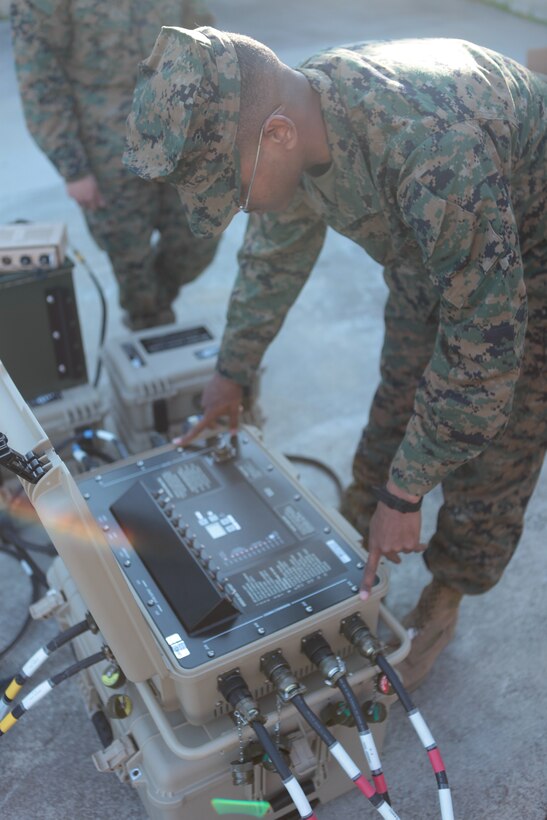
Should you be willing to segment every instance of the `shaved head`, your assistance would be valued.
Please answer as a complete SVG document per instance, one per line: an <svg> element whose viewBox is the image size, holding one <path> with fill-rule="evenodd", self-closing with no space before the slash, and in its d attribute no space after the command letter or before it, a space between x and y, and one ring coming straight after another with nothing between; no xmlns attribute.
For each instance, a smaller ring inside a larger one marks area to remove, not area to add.
<svg viewBox="0 0 547 820"><path fill-rule="evenodd" d="M285 67L272 50L263 44L245 35L229 33L237 54L241 77L240 116L237 139L240 148L250 145L255 145L263 122L273 109L281 103L281 78Z"/></svg>

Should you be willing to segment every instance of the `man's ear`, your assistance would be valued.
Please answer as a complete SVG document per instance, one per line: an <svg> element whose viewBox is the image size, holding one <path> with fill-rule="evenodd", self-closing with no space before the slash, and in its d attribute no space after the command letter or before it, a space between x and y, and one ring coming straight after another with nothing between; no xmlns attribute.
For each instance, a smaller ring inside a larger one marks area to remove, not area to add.
<svg viewBox="0 0 547 820"><path fill-rule="evenodd" d="M288 150L293 150L298 141L298 134L296 126L293 120L281 114L272 114L266 121L263 128L264 138L269 140L273 143L281 146Z"/></svg>

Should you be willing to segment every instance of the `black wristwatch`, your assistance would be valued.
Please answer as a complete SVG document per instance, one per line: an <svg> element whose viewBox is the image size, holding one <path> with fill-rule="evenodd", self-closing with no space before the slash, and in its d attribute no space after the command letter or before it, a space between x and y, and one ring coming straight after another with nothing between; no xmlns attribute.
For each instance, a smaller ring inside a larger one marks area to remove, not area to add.
<svg viewBox="0 0 547 820"><path fill-rule="evenodd" d="M421 498L416 502L410 502L395 495L388 490L386 485L372 487L372 493L376 499L392 509L402 513L411 513L419 511L422 505L423 498Z"/></svg>

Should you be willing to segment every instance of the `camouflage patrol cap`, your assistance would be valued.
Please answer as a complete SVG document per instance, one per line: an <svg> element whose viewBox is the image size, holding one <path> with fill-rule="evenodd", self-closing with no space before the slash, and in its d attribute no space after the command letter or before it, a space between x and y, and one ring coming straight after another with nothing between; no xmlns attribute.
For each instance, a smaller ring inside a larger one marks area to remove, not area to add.
<svg viewBox="0 0 547 820"><path fill-rule="evenodd" d="M235 143L239 118L240 72L234 45L226 34L211 27L204 27L192 30L174 27L163 27L150 56L140 64L140 72L134 94L132 109L127 121L127 138L123 162L133 172L146 179L170 182L177 188L192 231L196 236L209 236L220 233L238 210L240 186L239 155Z"/></svg>

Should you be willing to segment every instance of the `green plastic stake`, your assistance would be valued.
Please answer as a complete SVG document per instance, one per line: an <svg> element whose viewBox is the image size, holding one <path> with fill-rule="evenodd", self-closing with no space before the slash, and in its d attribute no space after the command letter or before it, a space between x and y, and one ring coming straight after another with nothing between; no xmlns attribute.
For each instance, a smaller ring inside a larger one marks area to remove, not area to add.
<svg viewBox="0 0 547 820"><path fill-rule="evenodd" d="M212 807L218 815L229 814L241 814L254 817L263 817L271 811L271 805L266 801L250 801L215 798L211 800Z"/></svg>

